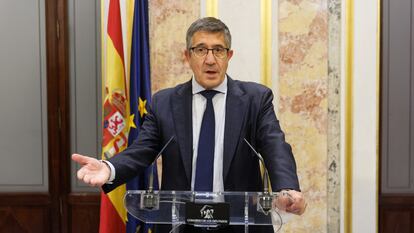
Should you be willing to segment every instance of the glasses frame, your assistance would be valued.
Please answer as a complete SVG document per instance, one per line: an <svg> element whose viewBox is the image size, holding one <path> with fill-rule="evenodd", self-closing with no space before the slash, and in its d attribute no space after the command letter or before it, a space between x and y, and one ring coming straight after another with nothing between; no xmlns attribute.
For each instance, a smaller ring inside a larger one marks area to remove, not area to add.
<svg viewBox="0 0 414 233"><path fill-rule="evenodd" d="M218 48L211 48L211 49L203 47L199 47L195 46L197 47L191 47L190 50L191 51L195 54L196 57L203 58L207 56L210 51L212 52L213 56L217 58L222 59L226 57L227 57L228 53L230 49L231 48L216 47ZM194 48L195 50L196 48L200 48L208 50L207 51L207 53L205 53L205 54L201 56L194 52ZM215 52L213 52L217 49L222 49L226 50L226 52L224 56L223 57L217 56Z"/></svg>

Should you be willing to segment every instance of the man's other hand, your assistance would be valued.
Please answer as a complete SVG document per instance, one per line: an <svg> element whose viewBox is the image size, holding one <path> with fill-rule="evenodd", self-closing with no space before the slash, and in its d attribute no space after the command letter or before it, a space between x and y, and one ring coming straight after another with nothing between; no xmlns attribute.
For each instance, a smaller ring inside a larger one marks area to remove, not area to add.
<svg viewBox="0 0 414 233"><path fill-rule="evenodd" d="M298 215L302 215L303 214L305 210L307 205L304 198L302 193L294 190L282 190L279 194L277 198L274 202L274 206L281 210Z"/></svg>

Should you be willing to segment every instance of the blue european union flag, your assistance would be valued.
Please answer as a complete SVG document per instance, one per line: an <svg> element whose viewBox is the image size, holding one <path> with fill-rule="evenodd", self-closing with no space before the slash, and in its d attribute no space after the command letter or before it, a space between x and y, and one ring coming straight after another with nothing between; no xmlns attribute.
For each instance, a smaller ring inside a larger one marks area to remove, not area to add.
<svg viewBox="0 0 414 233"><path fill-rule="evenodd" d="M138 137L140 127L143 123L147 108L151 101L150 65L149 54L149 42L148 9L148 0L135 0L134 9L133 29L131 50L130 81L130 103L131 115L134 114L134 122L137 128L130 128L128 140L128 146ZM139 226L139 232L147 233L152 226L150 225L144 224L129 214L126 226L126 233L136 233ZM135 178L127 183L127 190L142 190L146 189L148 185L147 182L150 169L147 169L146 174ZM157 172L155 168L154 188L158 188L157 176Z"/></svg>

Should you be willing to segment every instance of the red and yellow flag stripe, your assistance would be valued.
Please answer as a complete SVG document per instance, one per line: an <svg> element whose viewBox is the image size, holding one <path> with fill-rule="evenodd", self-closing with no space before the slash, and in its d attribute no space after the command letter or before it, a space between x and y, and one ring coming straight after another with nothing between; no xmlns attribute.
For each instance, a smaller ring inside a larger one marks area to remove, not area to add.
<svg viewBox="0 0 414 233"><path fill-rule="evenodd" d="M130 109L128 91L128 85L125 66L124 46L122 20L121 7L120 0L109 0L109 6L107 0L102 0L102 24L107 26L102 26L102 44L103 58L102 62L103 92L103 129L102 152L102 159L106 159L117 154L126 148L128 143L128 135L130 124ZM123 204L123 197L126 191L126 186L122 185L107 194L102 193L101 198L100 229L100 233L125 232L127 214ZM107 6L107 14L105 14L105 6ZM129 55L127 59L129 62Z"/></svg>

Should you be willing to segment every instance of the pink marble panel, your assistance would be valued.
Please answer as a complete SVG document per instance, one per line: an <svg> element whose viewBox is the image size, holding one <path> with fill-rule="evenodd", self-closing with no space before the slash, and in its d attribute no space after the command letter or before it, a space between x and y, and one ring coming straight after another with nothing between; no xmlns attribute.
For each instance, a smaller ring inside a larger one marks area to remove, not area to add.
<svg viewBox="0 0 414 233"><path fill-rule="evenodd" d="M284 232L311 232L327 232L327 143L328 109L328 13L326 0L279 0L279 93L280 97L279 116L282 127L286 133L286 139L292 146L297 163L299 177L302 190L305 194L308 201L308 209L302 217L293 217L284 228Z"/></svg>

